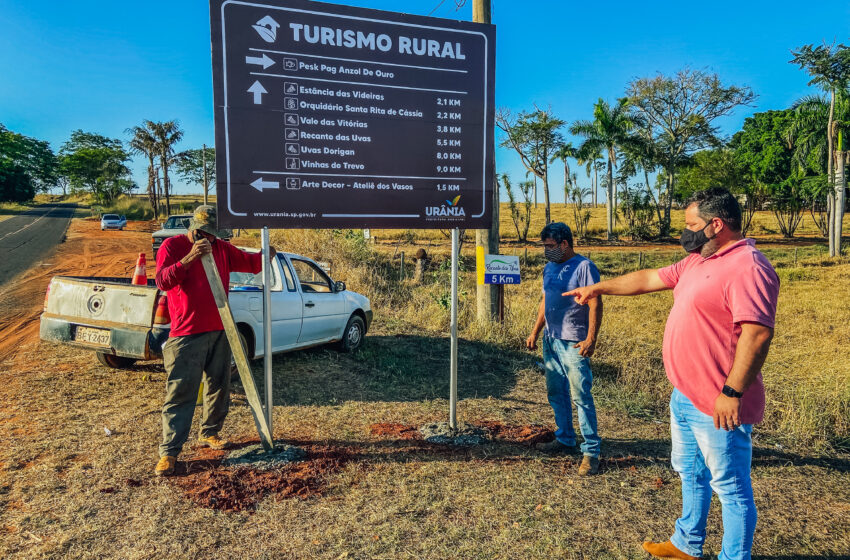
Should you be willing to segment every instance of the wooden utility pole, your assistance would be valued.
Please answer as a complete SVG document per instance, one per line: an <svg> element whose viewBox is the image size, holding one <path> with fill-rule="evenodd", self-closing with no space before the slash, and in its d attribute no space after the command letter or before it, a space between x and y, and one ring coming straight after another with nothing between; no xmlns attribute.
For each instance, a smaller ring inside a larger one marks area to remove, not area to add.
<svg viewBox="0 0 850 560"><path fill-rule="evenodd" d="M203 204L206 205L208 204L208 177L206 161L206 145L203 143L202 152L203 180L204 184L204 193Z"/></svg>
<svg viewBox="0 0 850 560"><path fill-rule="evenodd" d="M499 212L500 208L498 183L494 177L489 177L493 189L492 212L493 220L490 229L476 230L476 246L483 247L486 254L499 254ZM499 303L497 290L486 284L477 286L477 320L484 322L492 322L498 319ZM491 24L491 0L473 0L473 22Z"/></svg>

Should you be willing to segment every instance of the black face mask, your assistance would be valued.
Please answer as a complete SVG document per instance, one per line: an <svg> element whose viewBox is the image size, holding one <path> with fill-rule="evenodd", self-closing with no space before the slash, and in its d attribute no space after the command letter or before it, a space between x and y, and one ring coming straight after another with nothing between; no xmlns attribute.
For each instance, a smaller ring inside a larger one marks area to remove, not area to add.
<svg viewBox="0 0 850 560"><path fill-rule="evenodd" d="M680 243L684 249L689 253L695 253L700 252L703 246L711 239L705 235L704 230L712 223L710 222L699 231L693 231L686 228L682 233L680 240Z"/></svg>

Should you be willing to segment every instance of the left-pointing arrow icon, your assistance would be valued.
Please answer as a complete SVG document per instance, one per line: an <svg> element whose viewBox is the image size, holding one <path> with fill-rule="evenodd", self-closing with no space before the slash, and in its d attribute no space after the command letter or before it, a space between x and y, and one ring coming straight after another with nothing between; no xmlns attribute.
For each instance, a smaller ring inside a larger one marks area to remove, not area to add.
<svg viewBox="0 0 850 560"><path fill-rule="evenodd" d="M249 184L256 189L261 192L265 189L279 189L279 182L273 181L265 181L262 176L260 178Z"/></svg>
<svg viewBox="0 0 850 560"><path fill-rule="evenodd" d="M274 60L269 57L263 52L262 57L256 57L246 56L245 61L247 64L262 65L263 69L267 69L269 67L274 64Z"/></svg>
<svg viewBox="0 0 850 560"><path fill-rule="evenodd" d="M260 81L255 81L250 88L246 91L253 94L253 104L262 104L262 94L268 93L266 89L258 82Z"/></svg>

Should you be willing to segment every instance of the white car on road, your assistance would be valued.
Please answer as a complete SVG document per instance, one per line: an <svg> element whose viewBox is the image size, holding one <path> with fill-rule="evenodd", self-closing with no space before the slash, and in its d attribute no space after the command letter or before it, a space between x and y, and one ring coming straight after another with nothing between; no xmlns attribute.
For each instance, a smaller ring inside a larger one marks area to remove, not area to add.
<svg viewBox="0 0 850 560"><path fill-rule="evenodd" d="M103 214L101 220L101 230L115 229L116 230L123 230L127 223L126 217L123 215L120 216L116 214Z"/></svg>

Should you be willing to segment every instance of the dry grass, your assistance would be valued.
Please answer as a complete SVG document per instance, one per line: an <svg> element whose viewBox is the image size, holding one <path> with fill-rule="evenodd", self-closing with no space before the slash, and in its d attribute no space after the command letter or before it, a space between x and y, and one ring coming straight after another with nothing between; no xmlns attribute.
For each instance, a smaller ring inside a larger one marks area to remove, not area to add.
<svg viewBox="0 0 850 560"><path fill-rule="evenodd" d="M26 344L2 367L8 373L0 389L0 558L250 558L387 559L499 558L644 559L640 540L668 538L680 504L679 483L669 464L669 427L664 405L670 389L660 364L661 332L671 301L669 293L635 298L609 298L595 369L595 390L603 445L603 473L591 479L577 478L575 457L545 457L525 446L498 442L469 450L449 450L373 435L370 426L378 421L417 425L446 419L448 387L447 245L432 245L433 260L423 287L398 279L398 253L411 245L370 247L346 232L275 232L275 245L333 262L334 276L372 298L377 319L362 351L351 356L320 348L274 359L275 438L339 449L352 457L341 471L327 478L323 495L305 500L268 495L253 512L228 513L201 508L187 498L180 484L153 477L165 376L160 363L145 363L125 372L101 368L90 353L48 344ZM850 546L850 455L847 451L850 368L841 353L850 332L847 307L849 263L827 266L818 248L799 248L795 267L792 248L778 246L767 251L782 279L777 334L765 371L769 418L756 432L753 475L759 515L754 558L845 558ZM537 356L520 350L538 301L543 260L533 249L524 268L524 284L508 288L508 318L505 325L485 328L475 324L471 250L465 248L462 279L459 408L460 421L496 421L511 425L552 424ZM589 252L606 276L636 268L637 254L626 248L613 251L592 247ZM256 430L238 385L225 432L239 439L255 437ZM660 247L641 250L645 266L661 266L681 257L680 249ZM716 501L709 520L708 555L719 553L721 532L720 511ZM198 455L192 435L182 458ZM238 241L257 245L256 237L249 234ZM258 361L253 370L258 382L263 370Z"/></svg>
<svg viewBox="0 0 850 560"><path fill-rule="evenodd" d="M32 208L32 204L28 204L13 202L0 202L0 221L6 220Z"/></svg>
<svg viewBox="0 0 850 560"><path fill-rule="evenodd" d="M777 317L776 336L764 373L768 394L767 418L762 428L777 437L823 448L831 446L850 447L850 364L846 359L841 342L850 338L850 311L840 303L850 297L850 263L836 264L823 259L820 246L789 247L771 246L764 251L778 269L782 284ZM423 285L415 285L409 280L400 280L398 250L387 247L372 249L356 234L346 232L289 230L275 233L272 243L333 263L333 276L345 280L350 288L370 296L383 329L393 333L443 333L449 328L449 257L441 246L431 251L433 260ZM665 320L673 299L670 292L634 298L608 298L596 365L605 389L602 396L613 407L638 415L663 412L669 388L661 360L661 343ZM536 313L544 261L538 251L532 251L523 269L524 283L506 288L508 309L504 325L483 326L475 322L475 296L473 247L467 246L462 265L459 310L461 336L515 350L520 349ZM637 251L626 250L605 251L589 247L584 252L597 263L604 278L638 269L638 260L645 267L662 267L682 257L681 249L661 248ZM408 263L407 278L412 277L412 263Z"/></svg>
<svg viewBox="0 0 850 560"><path fill-rule="evenodd" d="M372 230L373 235L380 240L432 242L443 242L448 239L448 231L432 230ZM761 211L756 213L748 235L758 237L781 237L775 217L770 211ZM604 206L591 208L591 218L588 225L588 234L593 242L597 243L606 237L606 210ZM500 210L500 235L503 243L517 243L517 233L510 217L510 212L507 203L502 203ZM541 204L533 209L528 237L531 242L536 241L539 233L545 224L545 207ZM820 234L810 214L805 214L795 236L799 239L821 239ZM553 221L562 221L573 227L574 221L572 205L554 204L550 207ZM684 222L684 210L672 210L672 235L678 235ZM614 231L622 240L629 240L624 231L626 223L620 214ZM845 217L845 230L850 229L850 214ZM468 235L473 239L471 230Z"/></svg>

